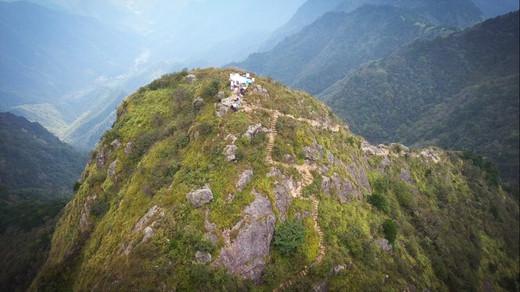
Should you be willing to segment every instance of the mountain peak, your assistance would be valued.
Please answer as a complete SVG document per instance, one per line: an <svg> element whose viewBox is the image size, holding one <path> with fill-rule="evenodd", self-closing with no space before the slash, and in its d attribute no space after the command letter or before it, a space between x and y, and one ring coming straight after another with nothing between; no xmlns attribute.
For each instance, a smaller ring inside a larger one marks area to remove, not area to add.
<svg viewBox="0 0 520 292"><path fill-rule="evenodd" d="M504 195L500 189L486 182L482 172L458 154L435 148L415 150L399 144L374 146L351 133L325 105L304 92L294 91L270 79L252 76L244 95L231 91L230 77L234 70L209 68L166 75L139 90L121 103L113 128L103 136L83 174L83 183L58 224L48 261L33 284L34 289L50 287L69 290L81 290L90 288L128 290L136 287L163 290L251 290L255 288L283 290L289 288L308 290L322 282L331 287L346 287L353 280L346 275L371 267L371 274L384 279L389 270L397 270L396 261L407 252L433 259L441 252L416 239L441 237L444 242L467 242L468 238L479 235L450 220L457 210L445 209L450 203L465 209L464 220L470 220L474 210L486 218L475 230L484 230L501 226L488 210L491 202L511 221L518 209L506 211L505 203L493 198ZM438 272L423 273L411 256L405 260L406 273L393 275L384 284L396 289L405 289L404 285L437 290L452 285L442 278L443 270L454 271L459 266L442 265ZM431 218L439 218L450 232L438 235L431 226ZM381 285L379 278L365 277L354 286ZM468 251L477 253L487 259L480 246L467 245ZM505 268L514 270L515 264L504 253ZM474 197L478 188L479 203L467 205ZM477 186L469 181L467 171L479 182ZM241 102L235 112L227 103ZM472 275L478 278L479 270L471 270ZM442 250L449 256L458 251ZM508 251L514 260L514 251Z"/></svg>

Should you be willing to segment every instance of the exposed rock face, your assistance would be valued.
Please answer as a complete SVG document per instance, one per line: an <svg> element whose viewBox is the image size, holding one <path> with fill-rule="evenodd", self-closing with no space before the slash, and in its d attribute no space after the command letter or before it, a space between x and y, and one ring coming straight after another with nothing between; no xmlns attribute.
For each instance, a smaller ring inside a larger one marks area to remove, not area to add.
<svg viewBox="0 0 520 292"><path fill-rule="evenodd" d="M269 97L268 89L262 88L262 86L258 84L257 85L253 87L252 92L253 94L257 94L262 96L265 97Z"/></svg>
<svg viewBox="0 0 520 292"><path fill-rule="evenodd" d="M414 183L414 182L409 171L409 170L401 168L401 173L400 178L404 181L408 183L413 185Z"/></svg>
<svg viewBox="0 0 520 292"><path fill-rule="evenodd" d="M296 160L289 154L285 154L284 157L285 161L290 164L295 164L296 162Z"/></svg>
<svg viewBox="0 0 520 292"><path fill-rule="evenodd" d="M232 134L228 134L225 139L226 141L230 141L232 145L233 144L234 144L237 139L237 137Z"/></svg>
<svg viewBox="0 0 520 292"><path fill-rule="evenodd" d="M208 203L212 201L213 201L213 194L211 190L207 184L204 188L188 193L186 196L188 200L195 208L199 208Z"/></svg>
<svg viewBox="0 0 520 292"><path fill-rule="evenodd" d="M391 164L389 159L387 158L389 157L384 157L378 166L380 168L385 168L389 166L391 165L389 164Z"/></svg>
<svg viewBox="0 0 520 292"><path fill-rule="evenodd" d="M220 100L224 98L225 98L225 93L223 91L219 91L217 95L218 99Z"/></svg>
<svg viewBox="0 0 520 292"><path fill-rule="evenodd" d="M255 283L261 283L262 279L261 277L266 265L266 259L269 254L269 250L274 231L276 220L271 203L268 199L255 191L253 191L256 200L244 209L244 218L240 221L230 230L226 230L224 234L227 244L222 249L218 258L215 260L214 265L226 267L231 272L251 280ZM238 231L236 238L230 238L230 233Z"/></svg>
<svg viewBox="0 0 520 292"><path fill-rule="evenodd" d="M141 243L148 241L156 232L157 227L159 220L165 217L164 213L156 204L149 209L145 215L143 215L135 225L131 233L133 234L143 229L143 237ZM129 241L131 242L126 243L122 243L118 251L125 255L129 255L134 246L134 240ZM152 222L152 218L157 218L157 219ZM158 214L158 218L156 214Z"/></svg>
<svg viewBox="0 0 520 292"><path fill-rule="evenodd" d="M197 79L197 78L194 74L190 74L186 76L186 81L189 85L190 84L194 83Z"/></svg>
<svg viewBox="0 0 520 292"><path fill-rule="evenodd" d="M386 152L381 149L377 147L372 145L366 141L363 141L361 145L362 151L365 153L369 153L375 155L382 156L386 156L387 154Z"/></svg>
<svg viewBox="0 0 520 292"><path fill-rule="evenodd" d="M316 140L314 140L313 145L311 146L302 147L305 154L305 159L313 161L317 161L324 157L323 147L322 146L318 144Z"/></svg>
<svg viewBox="0 0 520 292"><path fill-rule="evenodd" d="M382 251L386 251L388 252L393 250L392 244L391 246L388 241L388 240L384 238L380 238L375 241L380 247Z"/></svg>
<svg viewBox="0 0 520 292"><path fill-rule="evenodd" d="M221 103L216 103L215 106L215 115L219 117L222 117L227 114L230 108L228 107L230 106L226 106Z"/></svg>
<svg viewBox="0 0 520 292"><path fill-rule="evenodd" d="M135 232L141 229L148 224L150 220L156 213L160 211L160 209L157 205L153 205L148 211L136 224L132 232ZM161 215L164 216L164 214Z"/></svg>
<svg viewBox="0 0 520 292"><path fill-rule="evenodd" d="M249 126L247 132L242 135L250 140L258 134L262 130L262 126L260 122L259 124Z"/></svg>
<svg viewBox="0 0 520 292"><path fill-rule="evenodd" d="M115 139L115 140L111 142L111 145L115 151L118 147L122 146L121 145L121 142L117 139Z"/></svg>
<svg viewBox="0 0 520 292"><path fill-rule="evenodd" d="M365 169L361 167L357 167L353 165L349 165L347 168L348 172L353 179L354 179L356 184L364 188L366 192L370 193L371 191L371 187L366 174ZM358 188L356 188L355 193L355 195L359 197L363 195L363 190Z"/></svg>
<svg viewBox="0 0 520 292"><path fill-rule="evenodd" d="M197 251L195 255L196 259L201 263L206 263L210 262L212 258L210 253L201 251Z"/></svg>
<svg viewBox="0 0 520 292"><path fill-rule="evenodd" d="M144 232L144 238L143 236L142 242L145 242L155 234L155 233L154 229L150 226L148 226L144 229L143 234Z"/></svg>
<svg viewBox="0 0 520 292"><path fill-rule="evenodd" d="M224 154L226 157L226 161L228 162L232 162L236 160L235 153L235 151L239 148L235 145L227 145L224 150Z"/></svg>
<svg viewBox="0 0 520 292"><path fill-rule="evenodd" d="M240 176L236 186L237 187L237 191L239 192L243 191L244 187L253 179L253 170L245 170Z"/></svg>
<svg viewBox="0 0 520 292"><path fill-rule="evenodd" d="M423 157L431 159L434 163L438 163L441 160L438 152L431 148L427 149L423 149L425 150L421 151L421 154Z"/></svg>
<svg viewBox="0 0 520 292"><path fill-rule="evenodd" d="M102 145L100 148L97 154L96 155L96 165L98 170L101 171L108 160L111 153L111 151L109 150L105 150Z"/></svg>
<svg viewBox="0 0 520 292"><path fill-rule="evenodd" d="M125 154L129 155L130 154L131 154L133 150L132 151L133 147L133 143L132 142L128 142L125 147L124 150Z"/></svg>
<svg viewBox="0 0 520 292"><path fill-rule="evenodd" d="M88 196L85 202L81 211L80 221L79 221L81 233L88 233L92 227L92 223L89 216L90 212L90 207L93 202L96 201L97 197L96 195L91 195L93 196Z"/></svg>
<svg viewBox="0 0 520 292"><path fill-rule="evenodd" d="M118 159L117 159L111 163L108 168L107 172L107 176L114 176L115 174L115 169L117 165L118 161Z"/></svg>
<svg viewBox="0 0 520 292"><path fill-rule="evenodd" d="M200 97L197 97L192 103L192 105L194 112L197 112L203 108L205 104L204 100Z"/></svg>
<svg viewBox="0 0 520 292"><path fill-rule="evenodd" d="M326 177L322 177L322 188L326 194L330 195L334 194L339 197L342 203L351 202L353 198L358 198L361 196L361 192L357 189L349 179L344 179L340 177L338 173L334 173L330 178Z"/></svg>
<svg viewBox="0 0 520 292"><path fill-rule="evenodd" d="M197 140L200 135L200 133L201 132L197 131L193 134L193 139L196 140Z"/></svg>
<svg viewBox="0 0 520 292"><path fill-rule="evenodd" d="M283 175L277 168L273 168L268 175L276 178L274 185L274 192L276 200L275 205L279 213L280 219L283 222L285 222L288 210L293 198L292 194L295 193L298 187L298 183L292 177L288 178Z"/></svg>
<svg viewBox="0 0 520 292"><path fill-rule="evenodd" d="M327 158L329 161L329 166L332 166L345 169L349 175L342 177L336 171L329 176L328 174L330 167L322 167L318 170L322 176L322 182L321 187L328 196L334 194L338 196L343 203L352 201L354 199L358 199L362 198L364 193L371 193L371 187L365 171L363 167L357 166L354 162L348 165L338 159L329 151L327 151Z"/></svg>

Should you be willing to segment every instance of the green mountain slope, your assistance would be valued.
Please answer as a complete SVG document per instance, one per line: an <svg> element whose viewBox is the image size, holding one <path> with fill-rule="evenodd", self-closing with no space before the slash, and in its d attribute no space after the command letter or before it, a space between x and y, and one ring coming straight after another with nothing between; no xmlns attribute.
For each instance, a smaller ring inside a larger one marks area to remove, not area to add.
<svg viewBox="0 0 520 292"><path fill-rule="evenodd" d="M350 13L338 12L328 13L296 34L287 38L269 52L252 54L249 58L236 65L265 76L270 76L295 88L302 89L313 94L318 94L345 76L364 62L386 56L409 42L421 38L432 38L446 32L446 28L434 26L423 20L418 14L407 9L388 6L378 6L366 5Z"/></svg>
<svg viewBox="0 0 520 292"><path fill-rule="evenodd" d="M18 197L38 199L42 200L69 197L72 193L71 187L79 177L84 166L84 156L61 141L37 123L30 122L24 118L16 116L10 113L0 113L0 183L8 189L16 192Z"/></svg>
<svg viewBox="0 0 520 292"><path fill-rule="evenodd" d="M430 41L419 41L382 60L366 64L350 76L339 82L322 94L323 98L351 127L354 132L359 133L375 143L397 141L418 146L432 144L451 149L460 150L469 149L489 158L497 164L504 178L518 185L519 162L519 90L518 86L519 70L518 64L519 14L515 12L483 23L462 32Z"/></svg>
<svg viewBox="0 0 520 292"><path fill-rule="evenodd" d="M26 290L43 264L50 249L50 241L57 219L57 215L62 209L71 195L74 182L80 177L81 171L85 164L84 155L77 152L51 134L40 125L9 113L0 113L0 291L21 291Z"/></svg>
<svg viewBox="0 0 520 292"><path fill-rule="evenodd" d="M477 166L478 157L434 148L416 150L397 145L375 147L350 132L326 106L303 92L292 91L278 83L257 76L237 113L218 102L227 102L229 70L205 69L167 75L134 93L120 105L113 128L105 133L83 173L82 184L73 200L68 204L56 228L48 261L31 286L31 290L177 290L181 291L300 290L308 291L317 286L333 291L356 290L474 290L492 287L498 290L518 289L519 206L501 187L489 182L493 169Z"/></svg>

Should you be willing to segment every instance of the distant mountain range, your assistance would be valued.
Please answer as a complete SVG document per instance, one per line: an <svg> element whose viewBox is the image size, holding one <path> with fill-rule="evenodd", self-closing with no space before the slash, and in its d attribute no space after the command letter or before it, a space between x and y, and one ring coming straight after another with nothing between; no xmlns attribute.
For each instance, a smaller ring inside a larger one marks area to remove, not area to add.
<svg viewBox="0 0 520 292"><path fill-rule="evenodd" d="M134 67L136 58L140 55L143 38L128 31L117 30L95 19L47 9L41 6L27 2L16 2L10 3L0 2L0 76L0 103L5 107L33 103L74 104L63 98L65 94L90 88L97 83L116 78L128 72ZM73 105L63 113L65 121L69 121L77 111ZM71 110L74 114L66 114Z"/></svg>
<svg viewBox="0 0 520 292"><path fill-rule="evenodd" d="M362 6L367 4L378 5L388 5L412 9L424 16L426 16L429 22L436 24L447 24L459 27L466 27L481 21L482 20L482 12L469 0L447 1L421 0L307 0L298 10L289 21L273 33L273 35L260 47L260 52L271 50L273 48L287 37L298 32L306 26L311 24L316 20L328 12L344 12L349 13ZM485 14L491 16L495 16L496 11L508 12L514 10L511 6L510 0L493 1L493 4L486 4L482 3L484 8L488 8L494 11Z"/></svg>
<svg viewBox="0 0 520 292"><path fill-rule="evenodd" d="M430 41L418 41L381 60L365 64L359 69L329 88L322 94L322 98L350 125L354 132L364 135L374 143L397 141L412 145L421 146L432 144L451 149L474 151L489 158L496 163L505 179L518 184L519 162L519 45L519 11L485 22L464 31Z"/></svg>
<svg viewBox="0 0 520 292"><path fill-rule="evenodd" d="M31 123L27 119L8 113L0 113L0 291L7 291L25 290L28 286L45 260L50 247L50 241L58 215L73 193L73 185L79 178L86 161L86 154L80 154L71 147L62 142L37 123Z"/></svg>
<svg viewBox="0 0 520 292"><path fill-rule="evenodd" d="M449 6L427 9L436 5L430 1L416 2L416 7L406 0L401 5L408 3L409 8L365 5L349 13L339 12L329 12L297 33L286 38L270 51L250 55L245 61L233 65L282 81L290 86L316 94L330 105L336 113L352 126L354 132L362 134L374 143L398 141L415 146L433 144L451 149L472 150L490 159L498 165L504 179L518 186L518 111L514 109L518 102L517 78L518 72L518 25L513 22L514 15L509 15L509 21L497 21L496 25L479 25L463 33L454 33L455 27L431 24L444 21L452 24L463 16L476 22L482 16L472 3L462 1L470 10L453 6L443 19L430 16L439 15ZM354 2L346 1L336 7L350 7ZM427 101L423 99L427 96L437 96ZM504 117L500 112L512 112ZM431 42L422 40L439 38ZM455 110L462 106L466 111ZM432 11L429 17L424 11ZM480 113L471 117L471 112ZM467 107L473 107L469 113ZM400 49L408 44L407 49Z"/></svg>
<svg viewBox="0 0 520 292"><path fill-rule="evenodd" d="M253 54L244 61L233 65L279 80L292 87L304 90L312 94L318 94L345 76L364 62L386 56L407 43L420 38L431 38L450 31L447 27L435 26L425 21L416 13L408 9L389 6L366 5L348 14L343 12L329 12L310 25L281 42L269 52Z"/></svg>
<svg viewBox="0 0 520 292"><path fill-rule="evenodd" d="M0 110L13 112L39 122L63 140L82 150L90 150L95 146L103 132L110 127L115 116L115 107L130 93L166 73L187 67L213 66L245 57L256 49L274 28L266 28L283 22L302 0L276 1L262 1L256 5L257 13L252 17L240 12L236 7L249 7L250 1L239 2L235 1L204 2L196 1L177 2L158 0L142 2L110 1L34 1L0 2L0 91ZM277 20L266 19L265 14L273 15ZM237 27L236 23L244 23L246 18L250 23Z"/></svg>
<svg viewBox="0 0 520 292"><path fill-rule="evenodd" d="M8 113L0 113L0 184L4 186L9 193L19 198L45 200L70 197L72 193L72 185L78 180L85 163L86 157L58 139L39 124L31 122L24 118Z"/></svg>

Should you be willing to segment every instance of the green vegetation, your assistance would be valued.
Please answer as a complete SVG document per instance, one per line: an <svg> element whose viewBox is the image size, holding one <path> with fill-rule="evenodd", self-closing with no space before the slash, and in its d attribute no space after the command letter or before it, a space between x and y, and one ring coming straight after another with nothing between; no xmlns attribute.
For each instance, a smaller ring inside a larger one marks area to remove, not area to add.
<svg viewBox="0 0 520 292"><path fill-rule="evenodd" d="M92 160L86 167L73 200L69 203L56 227L48 260L31 286L33 290L88 290L94 287L104 290L146 290L165 289L188 291L200 290L243 291L273 290L289 279L296 279L288 290L307 290L324 281L329 290L406 290L463 291L480 289L485 282L498 291L518 285L519 205L492 178L493 171L481 158L470 153L449 152L434 147L426 151L409 149L396 144L386 157L376 157L360 148L362 139L340 126L338 131L313 125L304 119L316 120L321 125L334 125L338 120L329 109L305 93L292 91L269 80L255 76L257 84L268 90L269 97L253 93L247 94L243 100L258 107L250 112L230 112L220 117L215 114L216 89L225 88L232 69L208 69L169 74L140 89L121 104L114 127L104 135L91 157L107 157L102 166ZM276 127L277 133L272 154L274 164L265 161L269 135L261 131L250 139L243 135L251 125L271 126L273 112L269 109L281 111ZM187 194L206 186L211 189L212 200L197 208L188 201ZM299 168L308 167L314 179L303 189L304 180L309 180ZM228 162L224 151L235 145L235 161ZM253 175L239 190L242 175L252 171ZM188 85L185 76L193 73L198 80ZM381 243L384 237L393 245L391 251ZM193 107L198 96L204 100L204 105ZM122 146L112 147L113 139L118 139ZM250 256L262 248L260 255ZM245 240L253 241L236 247Z"/></svg>
<svg viewBox="0 0 520 292"><path fill-rule="evenodd" d="M375 193L371 194L373 195L368 196L367 201L371 204L378 209L382 211L386 211L387 207L387 203L385 197L382 195Z"/></svg>
<svg viewBox="0 0 520 292"><path fill-rule="evenodd" d="M519 76L518 65L519 12L514 12L485 22L461 32L429 41L418 41L380 60L367 63L329 89L322 97L352 129L373 143L388 143L397 141L416 147L435 145L448 149L463 151L470 150L482 156L499 170L502 180L511 185L512 189L518 189L519 175ZM497 184L497 175L489 173L490 180Z"/></svg>
<svg viewBox="0 0 520 292"><path fill-rule="evenodd" d="M337 81L342 79L350 72L365 62L386 56L402 46L416 39L426 39L433 38L445 32L446 28L431 24L432 18L424 15L432 13L423 11L419 12L404 8L398 8L391 6L383 6L365 5L350 13L340 12L330 12L320 18L306 28L282 41L271 51L253 54L246 60L238 64L238 66L266 76L270 76L294 88L302 89L312 94L319 94L323 92ZM474 12L464 11L465 16Z"/></svg>
<svg viewBox="0 0 520 292"><path fill-rule="evenodd" d="M388 240L390 244L394 244L397 237L397 233L398 227L396 223L392 220L390 219L386 219L383 223L382 225L384 234L386 239Z"/></svg>
<svg viewBox="0 0 520 292"><path fill-rule="evenodd" d="M80 154L51 134L40 125L9 113L0 113L0 275L0 291L21 291L27 289L38 271L44 263L50 248L50 242L58 216L67 202L69 197L79 188L77 180L80 176L85 159L84 155Z"/></svg>
<svg viewBox="0 0 520 292"><path fill-rule="evenodd" d="M288 221L278 226L274 233L273 246L284 256L289 256L294 254L299 246L304 242L305 236L305 230L303 224L299 221Z"/></svg>

